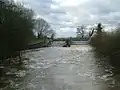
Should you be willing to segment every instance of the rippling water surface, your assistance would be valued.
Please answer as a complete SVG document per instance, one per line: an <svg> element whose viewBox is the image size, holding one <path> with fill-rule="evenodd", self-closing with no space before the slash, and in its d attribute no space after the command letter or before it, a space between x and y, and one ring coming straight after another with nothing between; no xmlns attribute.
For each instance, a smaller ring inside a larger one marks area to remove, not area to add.
<svg viewBox="0 0 120 90"><path fill-rule="evenodd" d="M95 57L91 47L87 45L83 45L79 46L73 46L69 48L61 47L57 47L43 48L35 50L28 51L23 55L28 58L30 60L26 60L24 66L23 64L15 66L9 66L5 68L1 66L0 68L3 72L4 74L0 76L2 77L1 80L0 85L1 89L0 90L120 90L120 85L119 83L120 79L119 75L114 75L112 72L112 67L106 62L102 62L106 60L101 60L105 58L103 58L99 59Z"/></svg>

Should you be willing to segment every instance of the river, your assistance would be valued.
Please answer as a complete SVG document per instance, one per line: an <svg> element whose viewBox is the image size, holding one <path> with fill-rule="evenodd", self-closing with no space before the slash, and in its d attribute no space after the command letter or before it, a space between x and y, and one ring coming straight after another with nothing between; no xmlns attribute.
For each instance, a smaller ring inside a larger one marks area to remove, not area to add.
<svg viewBox="0 0 120 90"><path fill-rule="evenodd" d="M33 50L29 50L24 53L24 57L29 58L25 60L24 59L24 64L15 65L11 65L6 67L1 66L0 68L3 74L1 75L0 86L0 90L120 90L120 75L115 75L112 70L114 68L106 62L104 58L100 58L96 57L91 47L87 45L74 45L70 47L56 47L42 48Z"/></svg>

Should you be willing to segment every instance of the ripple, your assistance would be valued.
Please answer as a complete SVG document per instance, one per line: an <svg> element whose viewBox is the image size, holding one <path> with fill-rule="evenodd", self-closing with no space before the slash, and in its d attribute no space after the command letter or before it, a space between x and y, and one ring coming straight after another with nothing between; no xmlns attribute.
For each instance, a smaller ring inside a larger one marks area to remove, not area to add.
<svg viewBox="0 0 120 90"><path fill-rule="evenodd" d="M30 50L24 54L25 57L29 57L29 61L25 66L26 70L24 69L16 69L14 68L10 70L10 71L6 73L7 76L14 75L11 77L7 78L9 80L5 80L6 78L7 77L5 77L0 80L5 81L7 81L5 85L9 84L6 90L10 90L8 88L10 88L12 90L15 88L18 88L15 90L106 90L106 88L114 86L119 86L120 84L113 76L111 67L107 64L101 61L96 59L93 54L92 49L92 48L88 46L84 46L80 45L82 46L73 46L69 48L64 48L60 47L44 48L36 50ZM0 68L4 68L5 67L0 67ZM12 77L14 76L16 76L17 77ZM116 89L111 89L114 90Z"/></svg>

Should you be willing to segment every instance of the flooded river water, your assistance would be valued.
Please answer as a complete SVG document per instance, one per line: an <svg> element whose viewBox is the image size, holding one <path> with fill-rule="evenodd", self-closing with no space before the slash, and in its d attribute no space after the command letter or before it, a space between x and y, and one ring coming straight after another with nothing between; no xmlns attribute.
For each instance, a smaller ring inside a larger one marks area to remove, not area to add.
<svg viewBox="0 0 120 90"><path fill-rule="evenodd" d="M103 62L106 60L102 60L105 58L98 59L94 54L91 47L87 45L82 45L78 46L71 46L70 48L64 47L56 47L42 48L34 50L27 51L24 55L26 58L29 58L29 60L25 60L24 65L23 64L14 66L12 65L5 68L1 66L0 69L5 73L1 75L0 88L0 90L120 90L120 75L115 75L112 71L113 67L111 67L107 62Z"/></svg>

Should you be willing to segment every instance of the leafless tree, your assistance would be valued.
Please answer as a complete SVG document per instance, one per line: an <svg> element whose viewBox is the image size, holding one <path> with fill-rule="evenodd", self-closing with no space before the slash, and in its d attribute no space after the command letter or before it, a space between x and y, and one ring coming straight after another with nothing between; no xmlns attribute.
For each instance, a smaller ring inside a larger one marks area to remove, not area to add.
<svg viewBox="0 0 120 90"><path fill-rule="evenodd" d="M85 33L84 29L85 31L85 26L83 24L82 26L78 26L77 28L77 32L75 33L77 33L77 37L82 37L83 38Z"/></svg>
<svg viewBox="0 0 120 90"><path fill-rule="evenodd" d="M38 38L39 37L45 36L49 31L50 29L50 25L47 23L48 22L43 19L37 19L36 22L36 26L35 26L37 34L38 34Z"/></svg>

